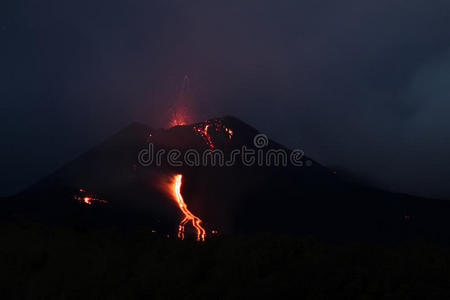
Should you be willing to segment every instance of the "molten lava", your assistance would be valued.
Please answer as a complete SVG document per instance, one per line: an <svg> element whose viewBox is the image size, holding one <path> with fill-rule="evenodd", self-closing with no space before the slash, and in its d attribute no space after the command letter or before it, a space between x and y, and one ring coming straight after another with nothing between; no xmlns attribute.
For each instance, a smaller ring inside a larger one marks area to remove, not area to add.
<svg viewBox="0 0 450 300"><path fill-rule="evenodd" d="M82 202L88 205L92 205L94 203L103 203L101 204L109 203L105 200L104 200L97 198L92 195L87 193L84 189L79 189L79 194L74 196L75 200Z"/></svg>
<svg viewBox="0 0 450 300"><path fill-rule="evenodd" d="M210 130L214 130L217 132L225 132L225 133L230 141L233 135L233 131L222 124L223 123L219 120L209 121L210 120L194 125L194 130L203 140L208 147L215 150L215 146L211 135Z"/></svg>
<svg viewBox="0 0 450 300"><path fill-rule="evenodd" d="M184 239L185 225L189 222L191 222L196 231L197 241L204 241L206 236L206 230L201 226L202 221L188 210L187 206L181 194L182 176L183 175L179 174L174 176L174 181L172 187L173 195L180 209L184 215L184 217L179 225L178 232L178 236L180 239Z"/></svg>

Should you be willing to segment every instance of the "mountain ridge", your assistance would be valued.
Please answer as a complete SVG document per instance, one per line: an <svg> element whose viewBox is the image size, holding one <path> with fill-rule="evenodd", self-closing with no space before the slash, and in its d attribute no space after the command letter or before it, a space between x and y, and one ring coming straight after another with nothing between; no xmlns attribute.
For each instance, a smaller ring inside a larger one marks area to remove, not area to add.
<svg viewBox="0 0 450 300"><path fill-rule="evenodd" d="M115 224L151 224L163 232L174 233L180 217L179 209L172 198L166 184L174 174L183 174L183 195L191 211L202 218L209 229L225 233L244 233L267 231L284 232L305 235L312 234L326 238L395 239L416 232L433 230L428 223L438 227L447 226L443 219L449 204L403 194L393 193L356 184L347 183L332 172L308 157L301 158L311 162L312 166L294 167L243 166L241 162L229 167L200 166L196 167L175 167L167 165L145 167L137 163L138 153L152 142L156 149L179 149L183 152L189 149L204 151L210 149L212 143L223 146L226 154L240 146L245 145L257 149L253 143L254 136L261 132L236 118L224 117L187 125L177 126L167 129L152 129L145 124L134 122L81 155L12 199L11 211L27 214L40 219L77 222L79 218L88 219L92 222ZM107 204L90 207L73 199L80 189L106 200ZM269 139L267 149L289 149ZM432 201L422 208L417 204Z"/></svg>

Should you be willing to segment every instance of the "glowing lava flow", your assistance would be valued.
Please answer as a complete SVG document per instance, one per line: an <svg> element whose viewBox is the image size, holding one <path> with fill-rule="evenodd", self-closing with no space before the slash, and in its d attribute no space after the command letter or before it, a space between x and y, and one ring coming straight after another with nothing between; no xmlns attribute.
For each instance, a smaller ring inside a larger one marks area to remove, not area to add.
<svg viewBox="0 0 450 300"><path fill-rule="evenodd" d="M226 134L228 138L230 141L233 135L233 131L222 124L223 123L219 120L214 120L216 121L208 121L194 125L194 131L201 136L201 137L204 141L211 149L215 149L215 146L212 140L212 136L211 135L208 131L210 128L214 128L216 132L224 131Z"/></svg>
<svg viewBox="0 0 450 300"><path fill-rule="evenodd" d="M91 205L94 203L102 203L104 204L109 203L105 200L104 200L97 198L92 195L87 193L84 189L79 189L79 195L75 195L74 198L78 201L82 202L86 204Z"/></svg>
<svg viewBox="0 0 450 300"><path fill-rule="evenodd" d="M197 237L197 241L204 241L206 236L206 231L201 225L202 221L188 210L187 206L181 194L182 177L181 173L175 176L173 186L173 193L179 207L183 213L185 218L180 222L178 230L178 236L180 239L184 239L185 226L188 222L192 222L193 225L196 231Z"/></svg>

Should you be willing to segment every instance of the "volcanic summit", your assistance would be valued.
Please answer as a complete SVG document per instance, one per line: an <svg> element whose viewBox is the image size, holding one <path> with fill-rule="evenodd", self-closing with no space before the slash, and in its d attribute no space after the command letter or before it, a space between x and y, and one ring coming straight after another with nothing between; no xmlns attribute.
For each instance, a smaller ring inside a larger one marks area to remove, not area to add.
<svg viewBox="0 0 450 300"><path fill-rule="evenodd" d="M266 154L272 150L293 155L291 150L270 139L263 140L264 144L258 144L257 138L265 138L256 129L233 117L222 117L188 125L181 125L166 129L153 129L143 124L133 123L13 198L7 210L10 214L25 215L49 222L70 222L88 224L113 224L117 226L129 226L150 225L158 233L181 237L197 235L198 241L216 234L264 232L279 232L303 235L315 235L326 238L397 239L409 234L413 225L423 232L429 230L430 219L434 220L433 225L440 226L439 211L447 204L434 200L428 200L429 210L414 210L417 205L425 200L406 195L392 193L348 182L309 157L302 154L296 165L258 163L258 157L252 165L237 159L228 164L235 150L246 148L248 152ZM179 160L191 156L190 162L171 163L161 157L161 161L154 157L158 151L166 156L171 152L178 152ZM207 164L201 159L212 159L218 149L222 152L224 161ZM195 153L199 154L199 160L195 162ZM144 153L149 158L143 162Z"/></svg>

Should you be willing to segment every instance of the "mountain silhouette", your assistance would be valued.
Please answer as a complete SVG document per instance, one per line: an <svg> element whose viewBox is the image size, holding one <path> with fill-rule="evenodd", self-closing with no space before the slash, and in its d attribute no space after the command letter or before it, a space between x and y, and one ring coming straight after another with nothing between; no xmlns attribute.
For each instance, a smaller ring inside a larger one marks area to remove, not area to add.
<svg viewBox="0 0 450 300"><path fill-rule="evenodd" d="M152 145L154 153L164 150L165 154L174 149L180 152L182 159L188 150L201 154L213 150L221 150L226 160L230 159L232 151L243 147L265 155L272 150L281 150L291 155L291 150L270 139L263 146L255 144L255 137L260 134L256 129L234 117L223 117L189 125L177 126L167 129L152 129L143 124L133 123L21 193L8 199L4 214L25 215L41 221L105 224L123 227L141 225L148 225L165 234L175 234L182 215L171 194L169 181L176 174L183 174L182 194L190 210L202 220L208 232L217 231L222 234L264 232L279 232L302 235L311 235L334 240L350 239L395 241L410 238L424 237L446 242L447 215L450 210L447 202L388 192L348 181L307 156L302 156L297 165L276 166L256 163L247 165L238 159L231 165L189 165L174 166L163 159L158 166L155 159L151 163L143 164L138 157ZM88 205L76 199L81 190L107 202Z"/></svg>

